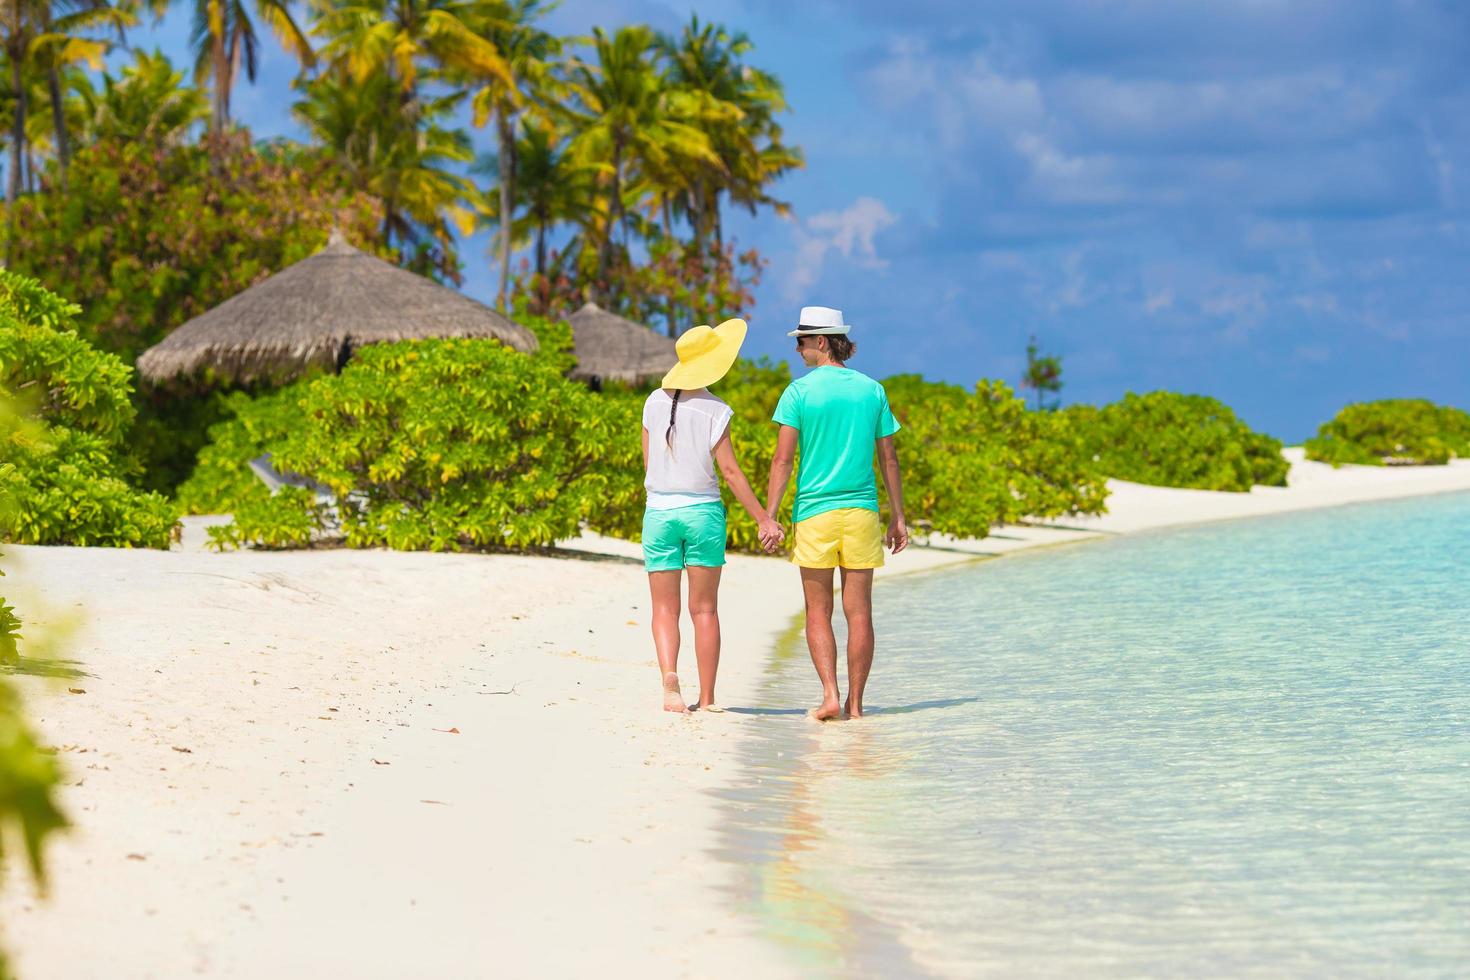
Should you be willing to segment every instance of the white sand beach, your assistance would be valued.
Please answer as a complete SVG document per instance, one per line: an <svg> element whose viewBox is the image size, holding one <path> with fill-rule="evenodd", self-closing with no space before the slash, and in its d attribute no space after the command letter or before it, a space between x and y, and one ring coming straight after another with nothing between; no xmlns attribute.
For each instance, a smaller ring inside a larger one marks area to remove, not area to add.
<svg viewBox="0 0 1470 980"><path fill-rule="evenodd" d="M336 976L779 976L791 971L740 915L731 895L736 875L715 851L720 808L710 791L733 779L741 740L759 736L760 715L662 713L648 625L648 593L636 546L592 537L569 543L561 558L341 551L206 553L195 519L183 547L170 553L6 546L6 590L32 633L78 615L83 624L65 643L68 678L19 677L31 716L66 767L65 807L77 827L50 849L51 893L41 899L12 861L0 906L5 944L21 977ZM1107 517L1000 530L981 542L935 541L892 559L883 577L1098 535L1470 488L1470 461L1430 468L1325 467L1294 458L1290 488L1227 494L1115 484ZM775 641L801 610L795 572L778 560L732 556L721 597L725 637L719 697L728 706L750 705ZM869 698L881 704L883 635L896 625L878 622L879 658ZM697 690L686 622L685 692Z"/></svg>

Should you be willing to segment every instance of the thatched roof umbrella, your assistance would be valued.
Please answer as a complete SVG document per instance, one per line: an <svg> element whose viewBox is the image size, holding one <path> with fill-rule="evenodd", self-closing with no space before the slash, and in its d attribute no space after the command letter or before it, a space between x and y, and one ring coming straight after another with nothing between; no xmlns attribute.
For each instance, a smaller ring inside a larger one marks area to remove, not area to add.
<svg viewBox="0 0 1470 980"><path fill-rule="evenodd" d="M157 382L210 370L223 379L244 383L261 379L284 380L314 366L340 370L353 349L373 343L415 339L462 337L493 338L517 350L528 352L538 349L534 334L499 313L458 292L353 248L334 232L325 249L281 271L185 323L140 356L136 365L144 378Z"/></svg>
<svg viewBox="0 0 1470 980"><path fill-rule="evenodd" d="M568 377L597 384L604 382L619 382L636 385L661 378L677 361L674 340L656 333L649 328L602 309L589 301L567 319L573 330L574 350L578 363Z"/></svg>

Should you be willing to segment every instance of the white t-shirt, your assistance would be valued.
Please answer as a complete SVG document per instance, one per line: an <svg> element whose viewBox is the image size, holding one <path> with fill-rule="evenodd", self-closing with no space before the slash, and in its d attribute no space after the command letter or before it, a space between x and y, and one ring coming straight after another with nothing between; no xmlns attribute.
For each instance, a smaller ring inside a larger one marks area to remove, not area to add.
<svg viewBox="0 0 1470 980"><path fill-rule="evenodd" d="M682 391L678 402L671 449L666 439L673 399L669 392L658 388L648 396L643 411L643 426L649 434L649 451L645 483L648 509L661 510L720 500L720 491L712 451L731 421L734 412L722 400L706 391Z"/></svg>

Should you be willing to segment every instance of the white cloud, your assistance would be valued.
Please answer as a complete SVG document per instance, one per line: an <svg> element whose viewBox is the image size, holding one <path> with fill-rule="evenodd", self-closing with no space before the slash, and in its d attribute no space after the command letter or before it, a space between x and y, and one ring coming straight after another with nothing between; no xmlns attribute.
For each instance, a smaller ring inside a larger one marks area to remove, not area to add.
<svg viewBox="0 0 1470 980"><path fill-rule="evenodd" d="M795 229L796 258L787 280L785 292L788 300L797 301L819 278L830 254L834 251L859 268L881 270L887 267L887 261L878 255L875 239L878 233L894 225L898 220L879 199L864 196L841 211L826 211L814 215Z"/></svg>
<svg viewBox="0 0 1470 980"><path fill-rule="evenodd" d="M1166 287L1146 296L1144 304L1145 313L1154 314L1172 308L1174 303L1174 293L1172 289Z"/></svg>

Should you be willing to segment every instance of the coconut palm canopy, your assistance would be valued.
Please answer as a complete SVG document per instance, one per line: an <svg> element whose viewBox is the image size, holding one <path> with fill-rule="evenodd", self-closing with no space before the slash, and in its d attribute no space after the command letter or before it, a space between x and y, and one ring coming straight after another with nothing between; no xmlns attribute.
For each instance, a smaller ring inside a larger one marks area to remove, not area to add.
<svg viewBox="0 0 1470 980"><path fill-rule="evenodd" d="M260 379L280 380L300 374L310 367L340 368L353 349L367 344L416 339L460 337L492 338L524 353L538 349L532 332L467 296L356 249L334 234L326 248L236 295L182 325L139 357L136 367L145 378L157 382L210 370L218 377L242 383Z"/></svg>
<svg viewBox="0 0 1470 980"><path fill-rule="evenodd" d="M677 362L674 340L656 333L649 328L602 309L589 301L567 320L572 328L577 365L569 376L577 380L636 384L660 378Z"/></svg>

